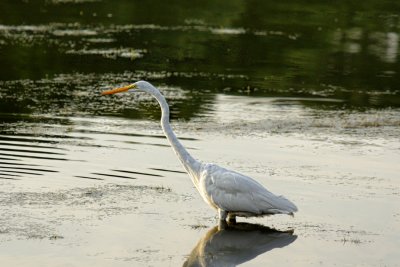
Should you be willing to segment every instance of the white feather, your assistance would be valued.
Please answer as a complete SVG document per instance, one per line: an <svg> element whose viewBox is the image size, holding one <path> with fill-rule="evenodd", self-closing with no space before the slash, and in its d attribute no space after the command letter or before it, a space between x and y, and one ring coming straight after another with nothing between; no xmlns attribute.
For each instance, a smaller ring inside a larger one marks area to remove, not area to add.
<svg viewBox="0 0 400 267"><path fill-rule="evenodd" d="M259 183L253 179L249 177L233 171L226 169L214 164L203 164L200 176L200 186L203 198L206 198L206 202L211 202L213 206L229 212L241 214L255 215L278 214L276 213L290 214L297 211L297 207L291 202L282 196L277 196L266 189Z"/></svg>

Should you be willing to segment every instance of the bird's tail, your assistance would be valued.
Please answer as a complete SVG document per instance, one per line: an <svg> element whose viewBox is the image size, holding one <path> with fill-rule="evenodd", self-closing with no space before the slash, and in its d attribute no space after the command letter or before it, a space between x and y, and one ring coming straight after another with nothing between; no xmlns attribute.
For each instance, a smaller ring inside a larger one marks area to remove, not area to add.
<svg viewBox="0 0 400 267"><path fill-rule="evenodd" d="M294 216L294 213L298 211L298 209L296 205L294 203L287 199L283 196L279 196L276 205L275 209L276 213L285 214L289 215Z"/></svg>

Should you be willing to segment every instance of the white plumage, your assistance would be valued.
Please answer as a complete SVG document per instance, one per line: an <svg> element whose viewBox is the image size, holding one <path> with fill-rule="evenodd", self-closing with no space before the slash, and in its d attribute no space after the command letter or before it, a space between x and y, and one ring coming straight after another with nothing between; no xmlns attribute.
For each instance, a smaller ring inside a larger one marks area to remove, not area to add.
<svg viewBox="0 0 400 267"><path fill-rule="evenodd" d="M159 103L162 110L161 125L166 136L176 154L191 178L194 184L204 200L207 203L218 211L220 220L224 221L228 218L229 221L234 221L237 215L245 217L278 214L292 214L297 211L297 207L291 202L284 197L275 195L263 187L260 183L249 177L233 171L226 169L214 164L202 163L194 159L187 151L179 141L173 131L169 123L169 108L165 99L159 91L149 83L144 81L140 81L124 87L102 92L103 95L127 91L143 91L149 93L155 97Z"/></svg>
<svg viewBox="0 0 400 267"><path fill-rule="evenodd" d="M214 164L203 164L199 182L201 190L200 191L202 196L210 205L227 212L231 216L256 216L281 213L286 214L291 214L297 210L296 206L285 198L281 196L277 196L270 192L255 180L249 177L233 171L231 171Z"/></svg>

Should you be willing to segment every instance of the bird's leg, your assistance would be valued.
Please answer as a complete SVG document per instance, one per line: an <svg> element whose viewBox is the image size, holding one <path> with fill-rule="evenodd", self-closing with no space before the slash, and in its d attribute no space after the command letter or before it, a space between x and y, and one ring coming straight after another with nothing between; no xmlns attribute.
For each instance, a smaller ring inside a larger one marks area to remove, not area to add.
<svg viewBox="0 0 400 267"><path fill-rule="evenodd" d="M219 231L224 230L228 228L228 223L224 220L219 220L218 229Z"/></svg>
<svg viewBox="0 0 400 267"><path fill-rule="evenodd" d="M224 210L220 209L218 209L219 219L221 221L225 221L227 217L228 213Z"/></svg>
<svg viewBox="0 0 400 267"><path fill-rule="evenodd" d="M227 219L229 223L235 224L236 222L236 215L229 213L228 214Z"/></svg>

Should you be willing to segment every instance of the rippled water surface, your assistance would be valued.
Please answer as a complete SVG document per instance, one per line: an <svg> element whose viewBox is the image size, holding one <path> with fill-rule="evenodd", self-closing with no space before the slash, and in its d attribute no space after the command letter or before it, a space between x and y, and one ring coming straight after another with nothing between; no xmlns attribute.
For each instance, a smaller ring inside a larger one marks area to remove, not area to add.
<svg viewBox="0 0 400 267"><path fill-rule="evenodd" d="M400 5L394 1L343 1L332 3L249 1L231 1L224 3L212 1L139 1L73 0L9 1L1 1L0 37L0 257L3 264L13 266L257 266L399 266L400 228L400 100L399 21ZM300 208L295 218L282 216L242 220L228 229L218 231L216 213L203 202L169 146L159 125L160 109L151 96L142 93L100 96L101 91L141 79L148 80L161 90L170 104L172 124L183 143L196 158L231 168L253 177L272 191L286 196Z"/></svg>

